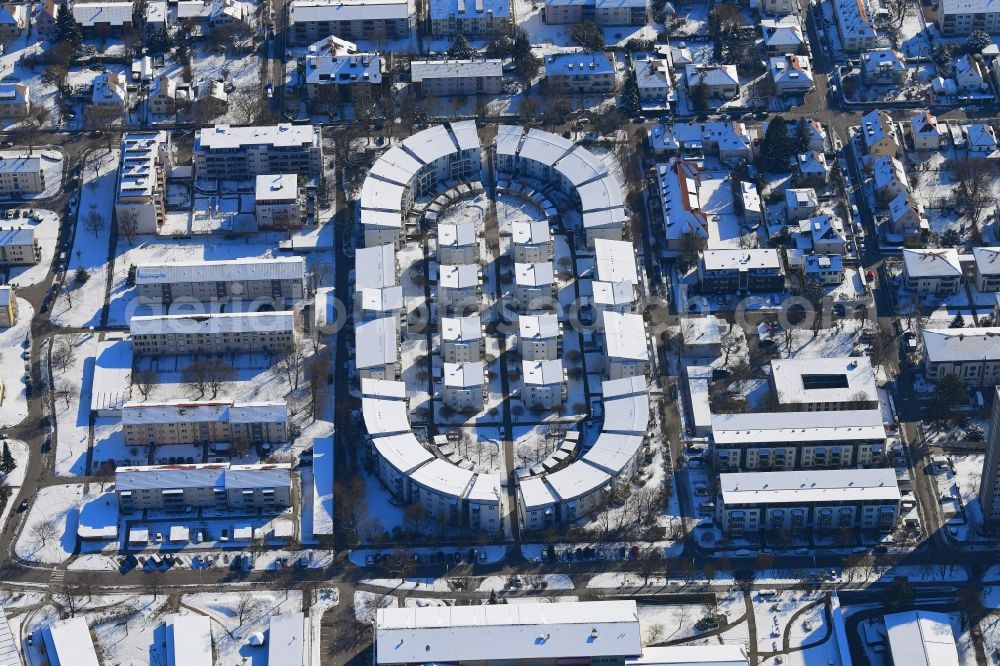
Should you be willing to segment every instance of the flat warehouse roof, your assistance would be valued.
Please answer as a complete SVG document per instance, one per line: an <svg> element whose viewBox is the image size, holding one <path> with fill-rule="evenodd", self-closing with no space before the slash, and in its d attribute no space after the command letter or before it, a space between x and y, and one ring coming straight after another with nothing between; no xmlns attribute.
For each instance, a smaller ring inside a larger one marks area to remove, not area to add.
<svg viewBox="0 0 1000 666"><path fill-rule="evenodd" d="M506 659L510 660L588 658L607 656L638 655L642 652L639 623L635 601L561 602L541 604L526 604L379 609L376 616L376 662L380 664L395 663L433 663ZM540 631L545 638L539 641Z"/></svg>
<svg viewBox="0 0 1000 666"><path fill-rule="evenodd" d="M900 497L894 468L884 469L851 469L729 473L720 474L719 481L723 502L726 506L766 504L795 504L825 502L850 502L899 501Z"/></svg>

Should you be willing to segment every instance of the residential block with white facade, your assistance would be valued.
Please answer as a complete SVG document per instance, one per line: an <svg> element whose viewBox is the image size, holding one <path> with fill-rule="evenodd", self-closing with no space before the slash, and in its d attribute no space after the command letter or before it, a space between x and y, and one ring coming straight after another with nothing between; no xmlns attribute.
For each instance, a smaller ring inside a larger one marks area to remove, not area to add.
<svg viewBox="0 0 1000 666"><path fill-rule="evenodd" d="M193 162L197 178L207 179L246 180L265 174L297 174L318 179L322 173L323 160L320 128L312 125L279 124L270 126L245 126L217 125L195 131Z"/></svg>

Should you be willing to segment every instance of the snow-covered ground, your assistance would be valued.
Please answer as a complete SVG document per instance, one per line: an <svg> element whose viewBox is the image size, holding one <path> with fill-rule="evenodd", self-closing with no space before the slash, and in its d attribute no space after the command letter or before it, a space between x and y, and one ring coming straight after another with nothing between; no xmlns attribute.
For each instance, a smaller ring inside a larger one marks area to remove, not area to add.
<svg viewBox="0 0 1000 666"><path fill-rule="evenodd" d="M80 484L67 484L42 487L33 500L15 548L16 555L25 560L47 564L60 564L72 556L76 542L76 533L80 508L84 500L84 486Z"/></svg>
<svg viewBox="0 0 1000 666"><path fill-rule="evenodd" d="M365 591L355 591L353 600L356 619L360 622L367 623L373 623L375 615L378 609L383 608L397 608L399 605L399 600L394 596L386 594L382 595Z"/></svg>
<svg viewBox="0 0 1000 666"><path fill-rule="evenodd" d="M71 327L98 326L106 294L107 286L110 237L120 150L107 151L97 149L87 156L87 166L83 171L84 179L78 212L79 223L76 227L72 251L69 257L65 284L52 308L50 320L57 325ZM86 229L83 223L92 212L98 214L106 223L95 233ZM83 284L75 281L75 274L81 267L90 275Z"/></svg>
<svg viewBox="0 0 1000 666"><path fill-rule="evenodd" d="M302 592L298 590L277 590L272 591L222 592L208 592L184 595L181 602L186 607L210 617L215 655L214 664L222 666L242 666L247 663L267 663L267 646L251 646L250 639L255 633L267 633L271 616L302 611ZM307 646L306 652L311 654L311 647ZM306 636L307 643L313 638Z"/></svg>
<svg viewBox="0 0 1000 666"><path fill-rule="evenodd" d="M87 462L90 434L89 422L91 394L94 374L94 361L100 341L97 332L57 336L50 339L55 348L68 343L74 350L72 361L64 373L56 368L52 369L56 390L65 382L79 386L78 394L70 397L68 402L60 397L54 400L56 414L57 436L55 443L55 473L60 476L84 476L88 474Z"/></svg>

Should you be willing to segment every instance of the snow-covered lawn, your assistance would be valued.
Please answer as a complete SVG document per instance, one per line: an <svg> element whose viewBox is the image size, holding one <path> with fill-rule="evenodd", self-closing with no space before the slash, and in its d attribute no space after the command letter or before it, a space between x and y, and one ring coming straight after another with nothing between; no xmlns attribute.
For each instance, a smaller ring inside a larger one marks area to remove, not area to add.
<svg viewBox="0 0 1000 666"><path fill-rule="evenodd" d="M53 377L57 391L62 383L74 384L80 388L78 395L70 396L69 402L60 397L55 400L57 439L55 443L55 473L60 476L84 476L88 474L87 461L90 433L89 425L90 405L94 371L94 360L99 344L98 333L85 333L58 336L51 339L55 349L66 341L74 349L73 360L64 373L53 367Z"/></svg>
<svg viewBox="0 0 1000 666"><path fill-rule="evenodd" d="M28 301L17 298L18 318L15 325L6 329L0 329L0 375L3 379L3 397L0 403L0 427L4 427L16 425L25 419L28 414L28 409L24 383L21 378L28 370L28 362L22 357L30 352L22 345L30 334L31 322L34 316L34 310Z"/></svg>
<svg viewBox="0 0 1000 666"><path fill-rule="evenodd" d="M383 608L397 608L399 605L398 599L394 596L388 594L384 595L363 591L356 591L354 594L354 602L355 617L359 622L368 623L373 623L375 615L378 609Z"/></svg>
<svg viewBox="0 0 1000 666"><path fill-rule="evenodd" d="M47 564L58 564L68 559L73 553L76 542L76 534L80 508L84 499L84 487L81 483L42 487L33 501L23 528L19 536L15 549L17 556L25 560Z"/></svg>
<svg viewBox="0 0 1000 666"><path fill-rule="evenodd" d="M533 576L516 577L506 576L488 576L481 581L478 590L484 592L502 592L510 590L517 591L541 587L548 590L570 590L574 588L572 581L568 575L562 574L544 574ZM511 578L517 579L521 584L517 587L511 588Z"/></svg>
<svg viewBox="0 0 1000 666"><path fill-rule="evenodd" d="M257 633L267 633L271 616L302 611L302 592L298 590L277 590L273 591L224 592L210 592L182 595L181 604L210 617L215 656L214 664L221 666L242 666L247 663L267 662L267 646L250 646L250 638Z"/></svg>
<svg viewBox="0 0 1000 666"><path fill-rule="evenodd" d="M105 151L96 149L101 152L88 154L88 166L84 170L84 183L80 190L81 194L72 252L69 258L65 285L52 308L51 321L59 326L78 327L95 326L99 324L107 288L109 240L111 231L120 150ZM95 233L85 228L84 222L94 212L104 220L103 226ZM89 273L89 279L81 285L73 277L80 267Z"/></svg>

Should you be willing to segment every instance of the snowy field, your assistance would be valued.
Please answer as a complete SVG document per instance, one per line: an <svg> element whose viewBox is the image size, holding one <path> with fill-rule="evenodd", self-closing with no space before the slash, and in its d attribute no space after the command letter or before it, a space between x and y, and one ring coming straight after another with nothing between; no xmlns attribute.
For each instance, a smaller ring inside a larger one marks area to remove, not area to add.
<svg viewBox="0 0 1000 666"><path fill-rule="evenodd" d="M55 443L55 473L60 476L84 476L88 475L87 457L90 440L89 418L94 371L94 361L100 341L97 333L60 335L50 339L55 350L65 344L74 350L72 361L64 372L59 368L53 367L52 371L57 393L64 384L73 383L81 389L74 395L69 395L68 403L62 396L54 400L56 414L57 436Z"/></svg>
<svg viewBox="0 0 1000 666"><path fill-rule="evenodd" d="M24 560L46 564L60 564L72 556L76 542L76 532L80 508L84 500L84 486L79 483L42 487L33 501L15 548L16 555Z"/></svg>
<svg viewBox="0 0 1000 666"><path fill-rule="evenodd" d="M215 655L214 663L218 666L242 666L248 663L267 663L267 646L252 646L249 641L254 634L267 631L271 616L301 611L303 600L301 590L278 590L276 591L216 592L189 594L182 596L182 604L210 618ZM307 644L307 654L311 651ZM311 641L308 635L305 641Z"/></svg>
<svg viewBox="0 0 1000 666"><path fill-rule="evenodd" d="M14 426L24 420L28 414L27 399L25 393L25 385L21 378L30 370L26 356L29 352L24 345L30 334L31 322L34 316L34 310L28 301L17 298L18 318L15 325L6 329L0 329L0 375L3 379L3 397L0 403L0 427Z"/></svg>

